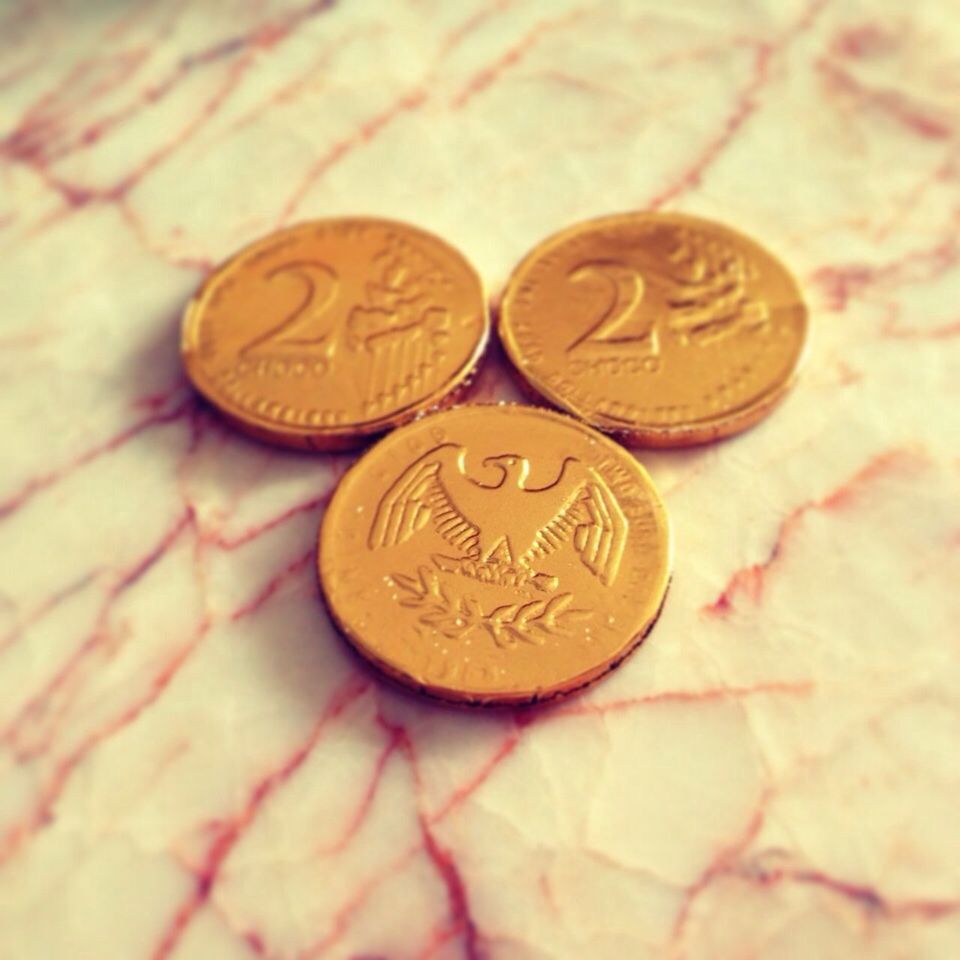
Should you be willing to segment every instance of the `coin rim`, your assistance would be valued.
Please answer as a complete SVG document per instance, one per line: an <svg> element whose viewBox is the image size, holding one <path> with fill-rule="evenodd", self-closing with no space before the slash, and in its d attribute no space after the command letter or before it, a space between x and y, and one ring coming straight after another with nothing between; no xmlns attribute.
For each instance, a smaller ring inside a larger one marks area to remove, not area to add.
<svg viewBox="0 0 960 960"><path fill-rule="evenodd" d="M794 384L808 356L810 335L809 309L796 275L765 244L723 222L680 212L635 211L601 216L579 221L547 236L532 247L511 271L496 309L495 326L498 338L525 393L535 396L602 431L627 443L657 448L691 446L730 436L754 426L779 403ZM619 423L595 412L585 412L524 364L524 356L507 316L513 308L513 301L521 284L521 276L548 252L570 239L585 233L622 225L658 221L664 223L677 223L730 234L750 247L758 248L777 265L796 294L796 300L802 309L802 322L800 347L786 376L752 399L718 414L674 424L656 425L639 421Z"/></svg>
<svg viewBox="0 0 960 960"><path fill-rule="evenodd" d="M437 234L406 222L383 217L359 215L311 219L292 224L266 234L240 248L220 263L200 284L183 310L179 342L181 362L193 386L237 428L254 438L292 447L319 450L343 450L362 443L368 438L410 421L420 414L441 408L455 401L470 385L483 360L490 342L492 324L487 293L482 277L467 257L457 248ZM310 227L333 226L338 224L359 224L409 232L434 243L460 263L476 284L481 330L464 362L425 398L374 419L332 426L288 425L238 407L219 394L204 372L199 354L199 338L206 302L215 287L239 262L288 234L293 234Z"/></svg>
<svg viewBox="0 0 960 960"><path fill-rule="evenodd" d="M320 596L331 621L352 650L392 682L436 701L468 707L490 708L527 706L565 698L591 685L621 665L642 643L650 633L661 615L673 577L675 542L673 528L665 500L644 465L612 438L569 414L541 406L510 401L457 404L441 411L424 414L383 438L363 452L340 477L323 513L318 529L315 567ZM449 416L460 410L474 410L479 408L512 409L532 412L573 427L588 435L618 455L629 458L650 492L655 514L659 518L665 544L663 565L656 583L659 598L655 609L611 657L602 659L598 664L551 686L499 693L424 683L378 656L348 625L335 606L324 581L323 560L326 550L324 544L335 535L330 518L351 474L369 458L373 458L381 445L394 438L398 432L419 426L435 417Z"/></svg>

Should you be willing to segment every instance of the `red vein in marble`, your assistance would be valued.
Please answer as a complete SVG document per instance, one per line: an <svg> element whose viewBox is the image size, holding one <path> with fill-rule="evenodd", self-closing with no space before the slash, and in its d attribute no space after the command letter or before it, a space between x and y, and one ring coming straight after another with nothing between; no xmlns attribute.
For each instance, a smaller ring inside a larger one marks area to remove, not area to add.
<svg viewBox="0 0 960 960"><path fill-rule="evenodd" d="M431 829L483 785L502 761L513 753L525 726L565 715L598 714L659 703L680 702L699 702L765 694L805 694L813 687L811 682L774 681L743 687L714 688L700 691L668 691L643 697L598 704L569 701L546 712L521 712L516 719L516 726L500 741L487 759L459 786L434 813L420 815L421 849L427 854L440 874L448 895L450 918L433 932L430 941L417 956L426 959L458 935L465 937L465 957L483 957L480 933L470 911L466 887L451 851L438 844ZM407 851L385 870L365 883L338 913L331 932L307 951L304 959L322 955L345 934L350 918L366 900L375 887L416 853L416 847ZM413 770L417 792L420 788L413 745L404 727L381 719L381 724L389 732L388 755L399 747L407 757ZM369 809L370 790L375 790L379 775L376 769L362 805L364 810ZM386 761L382 753L376 764ZM351 823L351 832L357 828Z"/></svg>
<svg viewBox="0 0 960 960"><path fill-rule="evenodd" d="M110 655L110 632L107 627L112 608L119 597L146 574L168 551L186 528L195 529L193 510L187 505L180 516L150 549L115 577L98 612L95 626L88 638L47 685L24 706L2 737L10 741L17 759L21 762L52 752L50 748L58 726L62 725L82 687L85 670L89 672L95 664L89 664L92 653L99 652L101 657ZM32 815L13 827L4 841L0 842L0 860L9 855L23 838L45 822L49 811L78 763L93 748L134 720L158 698L207 631L210 621L205 612L190 636L182 643L173 645L166 662L159 666L145 695L139 697L76 745L65 758L53 759L53 772L43 783L40 802ZM54 595L53 601L62 601L67 590ZM30 737L37 741L31 747Z"/></svg>
<svg viewBox="0 0 960 960"><path fill-rule="evenodd" d="M331 843L318 847L315 851L315 856L327 856L340 852L346 848L366 821L383 779L389 760L396 752L400 745L400 739L396 732L390 732L374 762L368 782L352 815L340 835Z"/></svg>
<svg viewBox="0 0 960 960"><path fill-rule="evenodd" d="M248 50L227 68L222 82L200 106L190 119L168 140L154 149L127 175L101 194L105 200L121 200L153 170L175 151L179 149L216 114L236 90L240 80L254 61L256 52Z"/></svg>
<svg viewBox="0 0 960 960"><path fill-rule="evenodd" d="M768 798L768 793L763 793L753 813L747 821L741 833L730 843L720 848L695 881L687 889L674 923L673 934L675 940L681 938L695 900L720 876L729 873L732 867L757 836L762 828L765 820L764 811Z"/></svg>
<svg viewBox="0 0 960 960"><path fill-rule="evenodd" d="M875 282L877 275L877 269L864 264L850 264L846 265L832 265L823 267L812 273L811 280L819 286L825 297L827 308L836 311L841 311L845 309L850 299Z"/></svg>
<svg viewBox="0 0 960 960"><path fill-rule="evenodd" d="M906 218L920 207L923 199L932 187L950 187L957 180L959 154L954 150L949 150L943 160L918 180L912 188L899 196L891 195L892 208L888 215L875 224L872 232L874 240L877 244L884 244ZM956 223L956 210L953 219Z"/></svg>
<svg viewBox="0 0 960 960"><path fill-rule="evenodd" d="M835 37L831 47L833 54L855 59L869 59L892 51L896 47L897 35L876 21L868 21L845 29Z"/></svg>
<svg viewBox="0 0 960 960"><path fill-rule="evenodd" d="M332 6L335 0L314 0L284 20L259 25L246 34L220 42L195 54L184 57L166 80L144 92L139 101L116 114L101 119L61 146L55 146L57 138L66 138L59 130L60 116L51 106L61 90L72 92L84 77L82 64L77 76L68 75L57 90L40 99L27 113L13 132L0 141L0 155L29 166L65 203L65 208L44 221L41 227L68 212L95 202L122 203L133 189L174 151L180 148L217 113L237 87L241 77L253 63L258 50L273 46L302 22ZM53 173L52 167L57 159L98 142L114 126L143 109L144 105L161 100L197 67L234 56L238 58L227 63L223 81L171 138L153 150L128 174L108 187L93 188L63 179ZM88 95L91 100L120 81L111 80L103 89L97 83ZM130 210L123 213L141 236L146 236Z"/></svg>
<svg viewBox="0 0 960 960"><path fill-rule="evenodd" d="M58 589L42 601L13 627L4 634L0 635L0 652L20 636L23 632L56 610L59 606L73 597L90 585L95 579L98 571L89 571L71 583Z"/></svg>
<svg viewBox="0 0 960 960"><path fill-rule="evenodd" d="M855 97L861 104L869 104L877 108L909 131L924 139L943 140L952 136L954 130L949 123L934 114L931 108L916 102L894 89L881 89L870 87L856 79L854 75L830 59L823 58L816 62L816 67L831 88Z"/></svg>
<svg viewBox="0 0 960 960"><path fill-rule="evenodd" d="M340 852L350 843L366 820L378 792L389 760L408 743L406 731L402 727L384 723L380 719L379 724L387 734L384 745L374 762L370 777L355 812L335 841L316 850L314 855L327 856ZM359 886L334 915L328 932L310 945L298 955L299 960L311 960L324 956L331 947L341 940L348 930L350 921L372 892L384 879L402 867L418 850L414 846L409 848L398 858L381 871Z"/></svg>
<svg viewBox="0 0 960 960"><path fill-rule="evenodd" d="M920 328L901 325L896 320L892 319L882 327L881 334L885 337L896 339L908 339L912 340L925 339L940 340L960 336L960 320L953 321L929 328Z"/></svg>
<svg viewBox="0 0 960 960"><path fill-rule="evenodd" d="M129 706L89 735L65 757L59 760L43 787L40 798L28 817L8 830L0 840L0 863L6 862L18 849L21 843L51 819L53 808L77 766L96 747L106 739L134 722L163 692L209 628L208 621L202 621L197 627L192 636L171 652L167 660L156 673L146 695Z"/></svg>
<svg viewBox="0 0 960 960"><path fill-rule="evenodd" d="M70 475L80 468L117 449L149 429L176 421L184 416L193 408L193 398L191 397L169 410L156 410L110 437L84 450L69 461L44 474L35 475L18 490L0 501L0 519L21 508L35 495Z"/></svg>
<svg viewBox="0 0 960 960"><path fill-rule="evenodd" d="M209 273L214 267L214 262L211 258L177 253L165 247L151 236L146 224L136 213L126 196L118 196L116 200L117 209L143 250L162 259L176 267L197 271L202 275Z"/></svg>
<svg viewBox="0 0 960 960"><path fill-rule="evenodd" d="M811 272L810 280L818 286L824 295L827 308L836 311L843 311L851 300L882 287L895 287L902 284L935 280L954 268L960 258L956 227L953 225L944 237L933 244L907 253L892 261L877 264L855 263L828 265Z"/></svg>
<svg viewBox="0 0 960 960"><path fill-rule="evenodd" d="M217 825L217 833L201 866L195 872L194 888L189 896L175 911L153 955L151 960L164 960L172 954L189 924L211 896L230 853L268 799L291 778L307 759L333 720L366 692L370 685L369 680L357 674L351 676L333 694L303 743L295 750L253 784L240 808L227 820ZM252 946L256 941L247 940Z"/></svg>
<svg viewBox="0 0 960 960"><path fill-rule="evenodd" d="M316 547L311 547L291 561L281 570L269 579L256 595L231 612L229 619L234 621L244 618L258 611L270 598L274 596L283 584L292 577L311 565L316 555Z"/></svg>
<svg viewBox="0 0 960 960"><path fill-rule="evenodd" d="M425 851L441 880L446 891L450 916L448 923L439 926L432 932L431 939L423 951L423 956L428 956L442 945L456 938L462 938L463 955L466 960L482 960L481 942L478 928L471 913L466 886L452 851L439 843L434 834L421 818L421 835Z"/></svg>
<svg viewBox="0 0 960 960"><path fill-rule="evenodd" d="M114 44L135 28L146 18L148 14L156 12L156 5L147 0L140 0L122 9L115 19L108 23L103 33L103 38L106 43ZM190 0L169 0L163 7L168 16L167 22L160 20L160 27L156 34L160 38L166 39L169 35L169 24L177 18Z"/></svg>
<svg viewBox="0 0 960 960"><path fill-rule="evenodd" d="M517 41L508 47L493 61L473 74L467 83L452 98L450 102L453 109L460 109L474 97L485 90L501 77L511 67L517 64L547 33L564 27L582 17L585 11L577 9L561 17L542 20Z"/></svg>
<svg viewBox="0 0 960 960"><path fill-rule="evenodd" d="M203 542L227 551L232 551L247 544L302 513L318 510L328 502L336 485L332 483L330 488L323 493L296 504L260 523L251 526L240 533L232 535L218 533L202 535Z"/></svg>
<svg viewBox="0 0 960 960"><path fill-rule="evenodd" d="M699 186L706 172L724 152L747 121L760 106L759 95L769 82L769 68L773 59L784 52L798 36L809 29L829 0L813 0L791 26L777 39L771 42L758 42L755 46L753 70L752 76L740 94L718 133L706 143L699 153L681 174L647 201L647 207L657 209L684 193Z"/></svg>
<svg viewBox="0 0 960 960"><path fill-rule="evenodd" d="M424 851L431 862L446 890L449 914L449 920L433 931L430 943L425 950L425 955L438 946L456 937L463 937L463 954L466 960L481 960L482 956L478 929L470 910L468 894L463 877L452 852L439 842L433 832L427 817L421 809L418 813L420 836ZM380 714L378 720L382 726L396 736L398 748L407 759L412 772L416 791L419 795L423 791L413 743L404 727L392 723Z"/></svg>
<svg viewBox="0 0 960 960"><path fill-rule="evenodd" d="M387 107L367 118L349 134L337 141L325 151L310 165L297 186L282 207L277 219L277 225L282 224L292 217L317 180L349 153L368 143L382 130L400 115L418 109L427 99L427 91L418 86L403 93L392 101Z"/></svg>
<svg viewBox="0 0 960 960"><path fill-rule="evenodd" d="M481 951L478 929L471 915L466 888L462 876L451 851L441 845L431 831L421 821L421 831L425 850L438 873L446 889L451 916L450 923L434 932L432 940L422 955L427 956L442 944L458 936L462 936L463 956L468 960L482 960L484 955Z"/></svg>
<svg viewBox="0 0 960 960"><path fill-rule="evenodd" d="M772 694L805 695L813 689L813 681L780 681L772 680L754 684L722 686L691 690L669 690L632 697L605 701L594 701L581 697L566 701L535 714L534 722L546 722L553 719L570 716L604 715L610 713L629 710L662 703L698 703L746 698L757 695Z"/></svg>
<svg viewBox="0 0 960 960"><path fill-rule="evenodd" d="M264 99L255 104L221 127L216 136L217 140L224 138L250 125L268 112L284 104L295 100L298 95L312 84L316 84L319 76L323 75L332 62L350 48L355 40L381 30L383 25L378 24L373 29L363 28L349 31L338 37L334 43L322 51L301 73L269 92Z"/></svg>
<svg viewBox="0 0 960 960"><path fill-rule="evenodd" d="M253 524L236 534L228 534L218 531L201 530L200 534L202 542L226 551L231 551L245 545L302 513L315 510L324 507L335 490L341 475L355 459L352 455L327 454L325 466L326 488L320 493L309 497L305 500L286 508L269 518ZM243 494L259 487L265 477L270 476L275 454L264 447L262 471L258 471L254 478L230 499L228 512L232 512ZM225 443L230 443L234 436L226 432L221 435Z"/></svg>
<svg viewBox="0 0 960 960"><path fill-rule="evenodd" d="M42 96L25 112L18 125L0 141L0 153L29 166L44 166L70 148L57 143L66 136L61 127L61 119L83 103L93 101L128 80L148 56L148 51L143 48L137 51L108 53L91 60L83 60L73 66L53 89ZM94 143L97 138L90 130L80 133L80 142L84 144Z"/></svg>
<svg viewBox="0 0 960 960"><path fill-rule="evenodd" d="M749 865L743 868L729 871L739 877L767 886L783 883L793 883L820 887L854 902L864 910L873 913L878 913L892 919L916 918L931 920L947 915L960 912L960 899L942 900L929 898L896 900L888 898L873 887L835 878L822 871L809 869L775 868L758 868Z"/></svg>
<svg viewBox="0 0 960 960"><path fill-rule="evenodd" d="M877 454L834 490L819 499L804 502L790 512L780 525L769 553L764 559L735 571L716 598L701 609L708 616L725 616L731 611L740 596L756 602L761 598L766 576L773 565L781 558L786 544L802 522L807 513L813 510L836 510L847 506L866 486L892 473L899 473L918 464L918 456L906 450L896 449Z"/></svg>
<svg viewBox="0 0 960 960"><path fill-rule="evenodd" d="M432 931L429 941L416 955L421 960L425 960L456 937L465 937L465 957L481 957L477 927L470 913L464 883L450 851L438 844L431 828L484 782L494 768L512 749L517 735L514 730L463 787L457 789L442 809L430 815L418 812L419 842L407 848L380 871L359 886L350 898L336 913L329 932L300 955L300 960L312 960L322 956L346 934L351 919L381 883L401 869L416 855L424 853L437 870L447 893L449 917ZM388 735L385 749L377 759L371 780L360 803L365 817L381 778L383 765L397 750L407 760L413 774L415 791L420 796L422 790L413 744L405 728L378 715L378 722ZM335 846L339 850L356 831L363 819L356 819L347 826L348 835L338 839ZM329 846L319 852L330 853Z"/></svg>
<svg viewBox="0 0 960 960"><path fill-rule="evenodd" d="M437 843L433 828L485 783L503 760L510 756L520 741L522 731L526 726L566 715L578 716L604 713L660 703L701 702L767 694L803 695L813 688L810 681L774 681L741 687L720 687L697 691L672 690L646 696L602 703L589 703L573 700L547 710L521 711L516 718L516 725L498 743L492 752L446 800L435 812L419 814L421 844L405 852L380 873L362 885L338 913L330 933L310 947L303 960L322 955L342 938L352 917L379 884L403 865L420 849L428 856L438 871L447 891L450 917L434 931L429 942L417 956L425 960L451 940L460 936L465 937L465 957L480 957L484 956L481 935L470 911L466 885L450 851ZM407 758L413 772L416 792L421 791L413 744L405 728L381 718L380 723L389 734L388 745L390 756L398 747ZM366 798L379 781L376 767ZM369 810L369 798L360 805ZM385 761L382 753L377 762Z"/></svg>
<svg viewBox="0 0 960 960"><path fill-rule="evenodd" d="M24 726L34 718L42 716L52 695L68 681L79 664L103 642L106 630L106 622L113 606L121 595L146 574L165 555L180 536L193 522L193 509L187 508L181 514L150 548L118 576L108 591L97 617L96 625L87 638L73 653L42 689L26 702L8 726L0 732L0 742L15 742Z"/></svg>
<svg viewBox="0 0 960 960"><path fill-rule="evenodd" d="M46 750L55 726L62 720L74 692L68 686L76 671L102 644L106 635L106 621L116 600L161 559L185 530L192 525L192 511L188 508L148 551L122 572L110 589L98 615L97 626L41 691L29 699L0 735L0 741L10 745L19 762L31 759ZM137 718L163 691L210 626L204 617L187 640L175 648L155 675L147 692L87 736L65 756L56 760L52 772L42 785L39 800L25 818L9 827L0 839L0 863L6 861L29 835L48 821L52 809L75 768L93 748ZM28 737L31 725L46 725L41 744L30 747L22 742ZM62 692L60 702L55 696Z"/></svg>
<svg viewBox="0 0 960 960"><path fill-rule="evenodd" d="M743 853L757 837L764 822L764 810L770 794L764 794L742 833L733 843L721 849L696 880L686 891L682 905L675 919L673 934L675 941L681 938L689 918L695 900L709 887L722 877L729 876L764 886L770 886L782 883L793 883L816 886L856 903L862 910L896 920L914 918L929 920L960 912L960 900L917 899L891 900L872 887L836 878L820 870L788 867L768 867L753 863L740 861Z"/></svg>
<svg viewBox="0 0 960 960"><path fill-rule="evenodd" d="M376 887L411 859L418 849L412 846L385 869L355 888L351 897L336 911L331 920L329 932L298 953L297 960L317 960L328 954L329 949L342 940L348 930L350 922L353 916L366 901Z"/></svg>
<svg viewBox="0 0 960 960"><path fill-rule="evenodd" d="M259 50L271 48L294 32L301 24L334 5L334 0L314 0L282 18L257 24L248 30L181 57L167 76L143 91L137 101L79 130L70 138L59 126L63 116L68 116L79 104L95 102L102 94L110 92L132 76L149 57L151 49L143 47L130 52L109 53L80 63L67 73L56 88L39 99L25 114L17 128L0 143L7 155L32 165L48 165L61 158L97 143L112 130L147 106L162 101L198 69L238 57L246 67L249 56ZM228 71L229 86L233 87L240 72Z"/></svg>
<svg viewBox="0 0 960 960"><path fill-rule="evenodd" d="M520 741L521 728L517 725L500 741L487 759L474 770L467 780L455 788L445 801L429 818L431 823L441 820L485 783L494 771L514 750Z"/></svg>
<svg viewBox="0 0 960 960"><path fill-rule="evenodd" d="M447 35L441 51L441 56L445 56L457 47L469 36L489 20L515 4L515 0L496 0L496 2L487 4L469 17Z"/></svg>
<svg viewBox="0 0 960 960"><path fill-rule="evenodd" d="M675 921L673 934L675 942L681 939L695 900L709 887L722 877L731 877L765 887L786 883L815 886L852 902L865 912L893 920L913 919L932 920L960 912L960 899L941 900L928 898L892 900L873 887L836 878L820 870L789 867L768 867L750 862L741 862L740 857L757 836L763 824L763 810L768 798L765 794L744 833L731 845L720 852L687 891Z"/></svg>

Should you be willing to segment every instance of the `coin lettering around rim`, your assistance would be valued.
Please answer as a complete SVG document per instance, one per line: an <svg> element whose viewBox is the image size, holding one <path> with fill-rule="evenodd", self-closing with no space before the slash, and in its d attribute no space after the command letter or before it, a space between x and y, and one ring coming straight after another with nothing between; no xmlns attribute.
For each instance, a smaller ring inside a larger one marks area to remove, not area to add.
<svg viewBox="0 0 960 960"><path fill-rule="evenodd" d="M807 311L796 282L780 262L753 240L718 223L680 214L634 213L595 219L569 228L543 241L518 265L510 279L500 306L499 332L506 351L526 385L538 396L629 442L657 446L681 446L713 440L745 429L767 414L790 386L802 354L807 332Z"/></svg>
<svg viewBox="0 0 960 960"><path fill-rule="evenodd" d="M237 426L258 437L298 448L335 449L353 446L422 412L452 402L468 383L482 355L490 331L484 294L478 275L461 254L434 235L402 223L369 218L344 218L308 222L272 234L238 252L207 279L189 304L184 317L181 346L184 365L195 386Z"/></svg>
<svg viewBox="0 0 960 960"><path fill-rule="evenodd" d="M362 456L338 484L320 528L317 569L329 612L351 644L387 676L436 698L474 705L527 704L573 692L611 670L643 639L657 617L667 589L671 563L671 540L666 510L646 471L617 443L565 415L535 407L502 405L461 406L424 417L390 434Z"/></svg>

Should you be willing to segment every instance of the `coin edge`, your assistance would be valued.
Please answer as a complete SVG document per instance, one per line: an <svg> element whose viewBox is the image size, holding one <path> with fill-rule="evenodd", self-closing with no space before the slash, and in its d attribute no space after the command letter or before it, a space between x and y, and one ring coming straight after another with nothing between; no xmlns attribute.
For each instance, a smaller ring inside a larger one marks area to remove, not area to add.
<svg viewBox="0 0 960 960"><path fill-rule="evenodd" d="M545 407L507 401L473 404L458 404L417 419L417 426L434 417L449 415L458 410L474 410L479 408L514 409L532 412L596 435L596 439L619 454L627 456L646 482L653 495L652 502L664 539L664 564L657 582L659 601L651 614L630 636L612 658L601 660L597 667L582 671L573 678L532 692L496 694L426 684L377 656L357 637L337 611L324 581L323 564L325 532L337 499L350 475L365 458L373 456L379 445L393 439L398 431L393 432L365 450L341 476L326 506L318 528L315 565L319 593L330 620L342 638L353 651L385 677L405 689L440 702L473 708L517 707L555 701L588 687L616 668L643 643L661 616L673 577L675 546L674 531L665 500L646 467L612 437L565 412ZM402 429L412 428L415 423L408 423Z"/></svg>
<svg viewBox="0 0 960 960"><path fill-rule="evenodd" d="M462 251L437 234L403 221L373 216L345 216L306 220L281 228L248 243L223 260L200 284L191 296L182 312L179 335L179 349L181 364L193 388L235 428L256 439L281 446L324 452L352 449L362 445L370 438L455 402L471 384L484 359L490 344L493 326L486 287L478 270ZM445 382L425 399L373 420L335 427L285 425L257 414L239 413L218 395L203 373L198 353L203 300L226 271L241 259L283 236L314 225L330 225L338 223L353 223L402 228L439 245L460 261L477 286L481 330L466 359Z"/></svg>
<svg viewBox="0 0 960 960"><path fill-rule="evenodd" d="M603 215L579 221L548 235L532 246L510 272L491 319L499 342L524 392L588 424L606 435L615 437L632 446L656 448L679 448L698 445L732 436L757 424L782 401L794 385L802 368L807 362L810 344L810 309L797 277L776 253L758 240L721 221L679 212L636 211ZM780 268L794 289L802 314L802 326L800 346L786 376L755 398L722 413L680 424L651 425L640 422L620 426L595 413L585 413L531 372L522 361L522 354L506 317L522 273L540 259L543 251L579 234L588 228L599 229L638 219L648 219L718 228L758 248Z"/></svg>

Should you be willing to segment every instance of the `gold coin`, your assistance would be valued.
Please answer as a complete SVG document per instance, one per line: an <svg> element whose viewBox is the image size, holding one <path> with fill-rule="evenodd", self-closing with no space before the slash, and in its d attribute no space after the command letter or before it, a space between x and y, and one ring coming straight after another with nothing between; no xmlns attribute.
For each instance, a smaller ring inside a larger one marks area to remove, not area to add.
<svg viewBox="0 0 960 960"><path fill-rule="evenodd" d="M390 434L361 457L339 483L322 522L318 551L319 580L331 615L358 652L399 683L441 699L476 705L527 704L563 695L589 683L617 665L645 636L658 615L669 582L671 543L666 510L646 471L621 446L570 417L540 408L503 404L462 406L422 418Z"/></svg>
<svg viewBox="0 0 960 960"><path fill-rule="evenodd" d="M186 309L181 346L184 365L195 386L236 425L257 437L296 447L334 449L347 447L454 399L468 383L482 355L490 329L480 277L460 253L435 236L411 226L385 220L352 217L308 222L271 234L239 252L208 277Z"/></svg>
<svg viewBox="0 0 960 960"><path fill-rule="evenodd" d="M538 395L598 427L631 442L655 446L681 446L708 441L740 431L762 418L787 391L800 361L807 333L807 311L796 282L782 264L756 242L718 223L679 214L637 213L602 218L578 224L543 241L520 263L509 280L500 309L499 332L506 351L525 383Z"/></svg>

